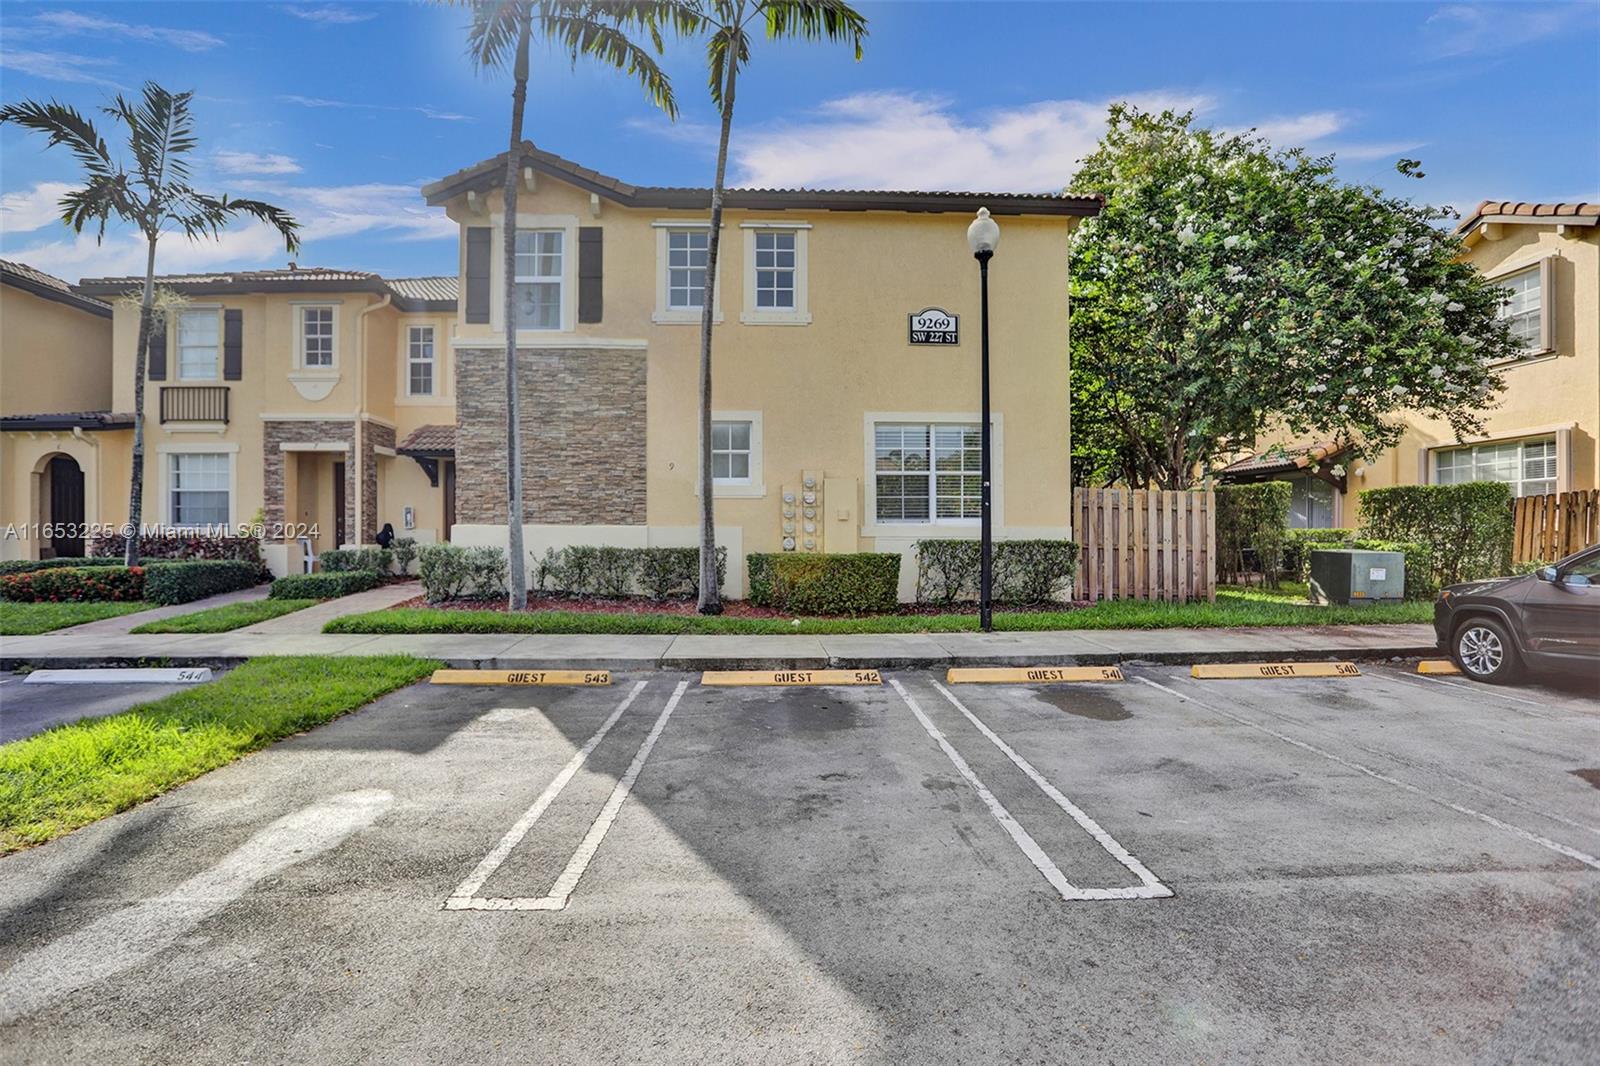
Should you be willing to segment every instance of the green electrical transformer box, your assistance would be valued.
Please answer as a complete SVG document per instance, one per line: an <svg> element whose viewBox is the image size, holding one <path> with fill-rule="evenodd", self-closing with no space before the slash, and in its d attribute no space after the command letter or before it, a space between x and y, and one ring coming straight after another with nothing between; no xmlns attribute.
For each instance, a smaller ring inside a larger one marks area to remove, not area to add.
<svg viewBox="0 0 1600 1066"><path fill-rule="evenodd" d="M1310 557L1310 600L1316 604L1336 604L1341 605L1403 601L1405 585L1405 558L1401 552L1338 549L1312 550Z"/></svg>

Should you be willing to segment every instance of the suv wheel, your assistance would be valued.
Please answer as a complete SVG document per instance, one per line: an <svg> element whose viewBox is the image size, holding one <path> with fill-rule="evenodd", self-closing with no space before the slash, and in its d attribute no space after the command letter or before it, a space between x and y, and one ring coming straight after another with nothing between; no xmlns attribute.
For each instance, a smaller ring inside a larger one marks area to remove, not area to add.
<svg viewBox="0 0 1600 1066"><path fill-rule="evenodd" d="M1496 620L1480 617L1468 619L1457 629L1452 648L1452 657L1459 668L1469 677L1478 681L1500 684L1513 682L1520 671L1516 650L1504 625Z"/></svg>

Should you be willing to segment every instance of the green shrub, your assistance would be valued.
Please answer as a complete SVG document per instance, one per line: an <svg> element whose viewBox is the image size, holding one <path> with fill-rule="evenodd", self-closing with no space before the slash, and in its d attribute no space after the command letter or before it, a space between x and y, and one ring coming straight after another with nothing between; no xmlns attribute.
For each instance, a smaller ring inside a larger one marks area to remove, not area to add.
<svg viewBox="0 0 1600 1066"><path fill-rule="evenodd" d="M699 589L699 552L697 548L626 548L574 545L558 550L549 548L535 563L535 588L581 596L596 595L619 597L640 593L661 601L674 596L697 596ZM726 580L726 548L717 547L716 566L719 586Z"/></svg>
<svg viewBox="0 0 1600 1066"><path fill-rule="evenodd" d="M1331 528L1327 529L1286 529L1283 572L1291 580L1301 584L1309 583L1311 552L1320 548L1403 552L1405 556L1406 581L1405 592L1406 599L1431 599L1437 591L1432 575L1433 567L1430 550L1427 545L1419 542L1385 540L1358 536L1356 530Z"/></svg>
<svg viewBox="0 0 1600 1066"><path fill-rule="evenodd" d="M798 614L857 614L894 611L899 606L897 593L901 556L895 553L802 554L783 553L753 553L747 556L750 575L750 602L759 606L775 607Z"/></svg>
<svg viewBox="0 0 1600 1066"><path fill-rule="evenodd" d="M470 586L477 597L484 599L493 599L507 594L508 562L505 550L490 546L478 546L466 550L464 561Z"/></svg>
<svg viewBox="0 0 1600 1066"><path fill-rule="evenodd" d="M409 574L411 565L416 559L418 550L416 541L412 538L397 538L393 543L393 553L394 561L401 575Z"/></svg>
<svg viewBox="0 0 1600 1066"><path fill-rule="evenodd" d="M318 558L324 572L348 572L362 570L376 571L381 574L388 572L392 563L393 553L387 549L372 547L349 549L335 549L324 552Z"/></svg>
<svg viewBox="0 0 1600 1066"><path fill-rule="evenodd" d="M256 538L171 530L141 534L139 545L140 559L213 560L235 560L262 564L260 542ZM121 534L114 533L95 537L91 546L91 555L125 557L126 538Z"/></svg>
<svg viewBox="0 0 1600 1066"><path fill-rule="evenodd" d="M253 587L262 580L262 569L259 563L233 560L193 560L189 561L154 563L146 568L144 598L153 604L170 605L186 603L213 595Z"/></svg>
<svg viewBox="0 0 1600 1066"><path fill-rule="evenodd" d="M1361 537L1372 540L1414 542L1427 547L1430 568L1428 587L1435 589L1457 582L1504 575L1510 571L1514 533L1510 486L1496 482L1476 482L1467 484L1402 486L1370 490L1360 493Z"/></svg>
<svg viewBox="0 0 1600 1066"><path fill-rule="evenodd" d="M418 573L426 598L431 602L439 602L458 597L467 587L471 577L465 550L452 544L434 544L421 547L418 556L419 564Z"/></svg>
<svg viewBox="0 0 1600 1066"><path fill-rule="evenodd" d="M1281 567L1293 490L1287 482L1269 481L1242 485L1218 485L1215 490L1215 531L1217 550L1216 564L1219 582L1232 583L1247 569L1245 552L1252 553L1265 582L1275 587Z"/></svg>
<svg viewBox="0 0 1600 1066"><path fill-rule="evenodd" d="M599 547L595 552L594 581L597 592L603 596L618 598L626 596L633 592L635 575L638 568L638 560L633 550L617 547Z"/></svg>
<svg viewBox="0 0 1600 1066"><path fill-rule="evenodd" d="M12 560L0 561L0 576L51 569L96 567L97 566L122 566L124 560L120 557L58 557L44 560Z"/></svg>
<svg viewBox="0 0 1600 1066"><path fill-rule="evenodd" d="M95 601L128 602L144 599L146 567L92 566L91 567L47 569L0 576L0 599L17 602L78 602Z"/></svg>
<svg viewBox="0 0 1600 1066"><path fill-rule="evenodd" d="M297 574L278 578L273 581L269 594L270 599L329 599L369 590L380 585L380 575L372 571L347 571L329 573Z"/></svg>
<svg viewBox="0 0 1600 1066"><path fill-rule="evenodd" d="M993 601L1013 605L1030 605L1050 602L1065 595L1076 572L1079 549L1076 543L1064 540L1032 539L999 541L993 546ZM959 600L973 600L979 597L981 545L977 540L921 540L915 545L918 570L917 601L947 606Z"/></svg>
<svg viewBox="0 0 1600 1066"><path fill-rule="evenodd" d="M1356 531L1348 528L1296 529L1291 528L1284 531L1284 541L1281 570L1290 580L1303 584L1309 580L1310 551L1318 547L1343 547L1356 537Z"/></svg>

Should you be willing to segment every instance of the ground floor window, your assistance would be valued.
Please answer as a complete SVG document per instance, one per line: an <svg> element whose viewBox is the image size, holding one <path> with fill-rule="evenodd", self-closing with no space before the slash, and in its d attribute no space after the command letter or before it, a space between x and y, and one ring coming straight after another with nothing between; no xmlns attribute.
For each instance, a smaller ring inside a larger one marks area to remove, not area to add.
<svg viewBox="0 0 1600 1066"><path fill-rule="evenodd" d="M1457 484L1478 481L1497 481L1510 484L1514 496L1550 494L1556 492L1556 440L1554 435L1520 441L1483 444L1437 450L1434 454L1435 482L1439 484Z"/></svg>
<svg viewBox="0 0 1600 1066"><path fill-rule="evenodd" d="M714 482L728 484L749 484L751 479L752 439L752 423L748 421L719 421L712 424L712 473Z"/></svg>
<svg viewBox="0 0 1600 1066"><path fill-rule="evenodd" d="M1292 490L1289 527L1299 529L1316 529L1335 528L1335 488L1331 483L1310 475L1304 475L1290 480Z"/></svg>
<svg viewBox="0 0 1600 1066"><path fill-rule="evenodd" d="M179 453L170 456L170 524L187 527L228 524L230 520L230 456L225 453Z"/></svg>
<svg viewBox="0 0 1600 1066"><path fill-rule="evenodd" d="M981 518L981 431L977 424L881 424L875 427L875 461L876 517L879 522L914 522L975 520Z"/></svg>

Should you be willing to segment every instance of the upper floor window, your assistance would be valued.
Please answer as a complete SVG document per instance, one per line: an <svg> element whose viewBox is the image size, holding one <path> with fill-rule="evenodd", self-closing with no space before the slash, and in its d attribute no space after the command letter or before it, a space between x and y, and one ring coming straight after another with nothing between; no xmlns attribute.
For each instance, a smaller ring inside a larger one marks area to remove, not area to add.
<svg viewBox="0 0 1600 1066"><path fill-rule="evenodd" d="M408 394L412 396L430 396L434 395L435 360L434 327L420 327L412 326L408 331L407 371Z"/></svg>
<svg viewBox="0 0 1600 1066"><path fill-rule="evenodd" d="M748 421L719 421L712 424L712 464L713 482L721 484L749 484L752 479L752 423Z"/></svg>
<svg viewBox="0 0 1600 1066"><path fill-rule="evenodd" d="M1556 492L1557 446L1554 435L1521 441L1483 444L1436 450L1435 455L1435 479L1438 484L1455 484L1478 481L1497 481L1509 484L1515 496L1550 494Z"/></svg>
<svg viewBox="0 0 1600 1066"><path fill-rule="evenodd" d="M807 257L810 225L806 223L743 223L745 262L745 295L742 321L748 324L803 325L811 321L808 304Z"/></svg>
<svg viewBox="0 0 1600 1066"><path fill-rule="evenodd" d="M796 234L792 231L761 231L756 233L755 247L756 293L756 307L760 309L791 310L795 308L796 286Z"/></svg>
<svg viewBox="0 0 1600 1066"><path fill-rule="evenodd" d="M330 369L335 366L335 335L334 320L335 312L333 306L305 306L300 308L301 360L303 367Z"/></svg>
<svg viewBox="0 0 1600 1066"><path fill-rule="evenodd" d="M220 318L217 310L185 310L178 315L177 360L177 376L179 380L214 380L218 377Z"/></svg>
<svg viewBox="0 0 1600 1066"><path fill-rule="evenodd" d="M516 235L514 284L515 325L517 329L558 330L562 328L564 232L560 230L521 230Z"/></svg>
<svg viewBox="0 0 1600 1066"><path fill-rule="evenodd" d="M1542 270L1538 265L1499 280L1497 284L1508 293L1508 300L1501 306L1500 314L1509 324L1512 335L1529 351L1538 351L1545 348L1543 332L1543 299Z"/></svg>
<svg viewBox="0 0 1600 1066"><path fill-rule="evenodd" d="M169 486L169 510L170 524L177 527L222 526L230 523L230 456L225 453L178 453L170 455Z"/></svg>
<svg viewBox="0 0 1600 1066"><path fill-rule="evenodd" d="M670 230L667 235L667 305L670 310L700 309L704 308L707 283L707 257L709 229Z"/></svg>
<svg viewBox="0 0 1600 1066"><path fill-rule="evenodd" d="M875 427L875 471L876 519L881 522L914 522L975 520L981 517L981 434L977 424L881 424Z"/></svg>

